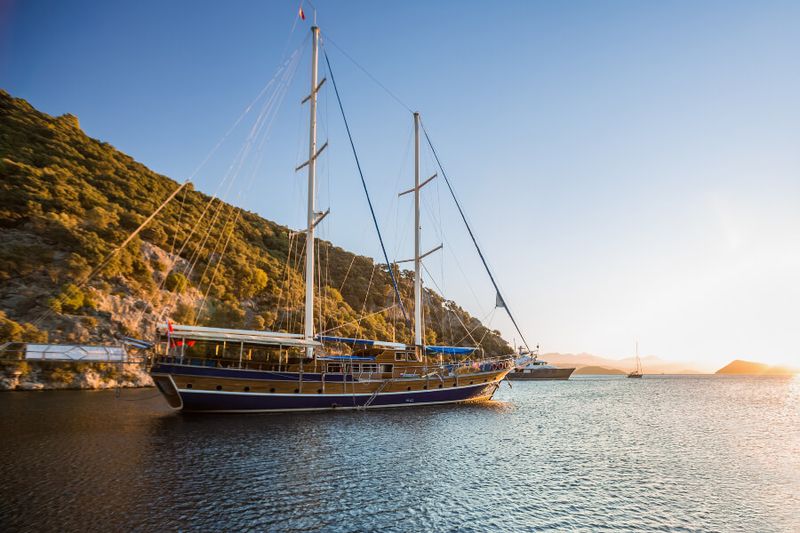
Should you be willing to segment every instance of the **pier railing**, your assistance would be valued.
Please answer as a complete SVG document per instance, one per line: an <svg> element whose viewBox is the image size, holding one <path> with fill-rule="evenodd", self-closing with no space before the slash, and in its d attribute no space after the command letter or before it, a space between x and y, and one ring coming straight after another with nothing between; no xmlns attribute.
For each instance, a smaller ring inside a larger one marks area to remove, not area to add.
<svg viewBox="0 0 800 533"><path fill-rule="evenodd" d="M123 346L48 344L16 342L7 342L0 344L0 362L7 363L27 362L32 363L89 363L112 364L145 364L147 355L142 351L130 352Z"/></svg>

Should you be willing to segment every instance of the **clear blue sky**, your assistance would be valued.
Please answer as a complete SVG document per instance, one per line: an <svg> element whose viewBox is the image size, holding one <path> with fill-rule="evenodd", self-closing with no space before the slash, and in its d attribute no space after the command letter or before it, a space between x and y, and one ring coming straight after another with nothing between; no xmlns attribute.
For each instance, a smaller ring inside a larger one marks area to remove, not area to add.
<svg viewBox="0 0 800 533"><path fill-rule="evenodd" d="M800 104L800 2L334 2L319 0L318 16L393 259L411 255L410 200L394 198L413 178L407 150L411 116L331 45L334 41L412 108L420 111L507 296L529 338L547 351L588 352L615 357L629 356L638 337L643 352L712 369L735 357L785 363L800 362ZM282 58L307 38L309 21L295 23L297 2L16 2L0 1L0 86L50 114L75 113L87 134L109 142L154 169L176 179L187 178L274 73ZM294 175L293 166L302 161L308 119L298 101L308 91L307 51L274 125L266 159L250 194L230 194L226 199L294 228L303 225L304 175ZM345 248L377 257L378 249L330 86L321 99L321 135L332 143L321 165L320 205L333 208L322 235ZM429 271L445 293L479 317L491 312L494 296L440 183L426 188L425 247L445 241L447 250L428 262ZM197 177L197 188L213 193L243 138L233 135ZM512 338L510 325L498 313L492 323ZM428 153L424 172L434 173Z"/></svg>

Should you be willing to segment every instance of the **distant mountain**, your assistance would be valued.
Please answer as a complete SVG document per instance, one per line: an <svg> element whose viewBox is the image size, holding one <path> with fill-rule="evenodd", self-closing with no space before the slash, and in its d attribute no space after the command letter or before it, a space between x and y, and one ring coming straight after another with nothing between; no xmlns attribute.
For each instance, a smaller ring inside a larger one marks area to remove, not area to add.
<svg viewBox="0 0 800 533"><path fill-rule="evenodd" d="M577 368L574 374L578 374L585 375L589 374L594 375L626 375L626 372L614 368L610 368L599 366L588 365Z"/></svg>
<svg viewBox="0 0 800 533"><path fill-rule="evenodd" d="M722 368L716 371L715 374L726 375L793 375L798 372L786 367L772 366L762 363L740 360L735 360Z"/></svg>
<svg viewBox="0 0 800 533"><path fill-rule="evenodd" d="M635 367L635 358L631 357L620 359L613 359L586 353L574 354L548 353L541 355L541 359L560 367L573 367L580 370L584 367L597 367L615 371L614 373L627 373ZM665 361L655 356L650 355L641 358L644 374L697 374L708 373L699 369L687 367L685 363L675 363ZM575 373L586 373L577 371Z"/></svg>

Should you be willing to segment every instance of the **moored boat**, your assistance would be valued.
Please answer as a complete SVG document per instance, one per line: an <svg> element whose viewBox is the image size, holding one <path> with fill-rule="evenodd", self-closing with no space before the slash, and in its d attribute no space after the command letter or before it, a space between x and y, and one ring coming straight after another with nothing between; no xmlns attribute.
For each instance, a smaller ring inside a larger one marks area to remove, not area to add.
<svg viewBox="0 0 800 533"><path fill-rule="evenodd" d="M567 380L575 370L575 368L561 368L543 361L538 358L539 350L538 344L533 352L524 352L520 347L520 356L516 359L513 370L507 375L507 379L512 380Z"/></svg>
<svg viewBox="0 0 800 533"><path fill-rule="evenodd" d="M507 379L512 380L568 380L576 368L559 368L544 361L534 360L522 366L519 366L507 374Z"/></svg>
<svg viewBox="0 0 800 533"><path fill-rule="evenodd" d="M271 412L394 407L484 401L489 400L513 365L511 354L485 355L479 345L471 346L434 346L426 344L423 310L422 259L440 248L421 253L420 224L420 190L436 176L420 182L420 120L418 112L413 114L415 137L415 185L401 195L413 192L415 213L414 291L414 343L408 344L376 340L321 336L314 332L314 284L307 281L315 279L315 228L328 213L318 213L315 206L316 160L327 144L317 147L316 128L317 93L325 80L318 81L319 27L313 26L312 31L312 66L310 95L302 101L310 106L309 159L296 169L308 168L308 204L305 261L305 316L303 333L246 330L175 324L169 321L158 326L155 353L150 372L157 387L172 407L179 410L206 412ZM402 309L402 297L389 267L397 299Z"/></svg>
<svg viewBox="0 0 800 533"><path fill-rule="evenodd" d="M268 332L173 325L160 326L161 338L158 349L161 354L151 369L151 374L157 386L172 407L189 411L238 412L300 411L388 407L481 401L490 399L511 366L509 358L481 358L443 364L438 363L439 357L471 355L475 350L467 347L428 346L420 359L418 347L395 343L326 337L326 341L349 344L354 347L350 355L321 354L322 344L291 336L280 337ZM309 361L305 356L305 349L309 344L315 348L315 357Z"/></svg>

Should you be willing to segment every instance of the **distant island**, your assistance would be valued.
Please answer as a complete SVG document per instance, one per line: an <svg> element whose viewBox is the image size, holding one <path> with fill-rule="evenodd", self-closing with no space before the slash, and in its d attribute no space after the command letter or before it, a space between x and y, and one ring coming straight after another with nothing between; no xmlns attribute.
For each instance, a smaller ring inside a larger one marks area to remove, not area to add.
<svg viewBox="0 0 800 533"><path fill-rule="evenodd" d="M768 376L793 375L797 372L787 367L775 366L771 366L766 364L755 362L740 360L735 360L722 368L716 371L715 374L724 375L759 375Z"/></svg>
<svg viewBox="0 0 800 533"><path fill-rule="evenodd" d="M624 375L627 374L623 371L615 368L611 368L599 366L588 365L580 367L575 370L574 374L605 375Z"/></svg>
<svg viewBox="0 0 800 533"><path fill-rule="evenodd" d="M620 359L610 358L587 353L563 353L551 352L539 355L541 359L561 368L576 368L575 374L594 374L617 375L626 374L635 367L635 359L631 356ZM645 374L695 374L710 373L711 369L702 369L689 366L683 362L672 362L663 360L653 355L645 355L641 357Z"/></svg>

